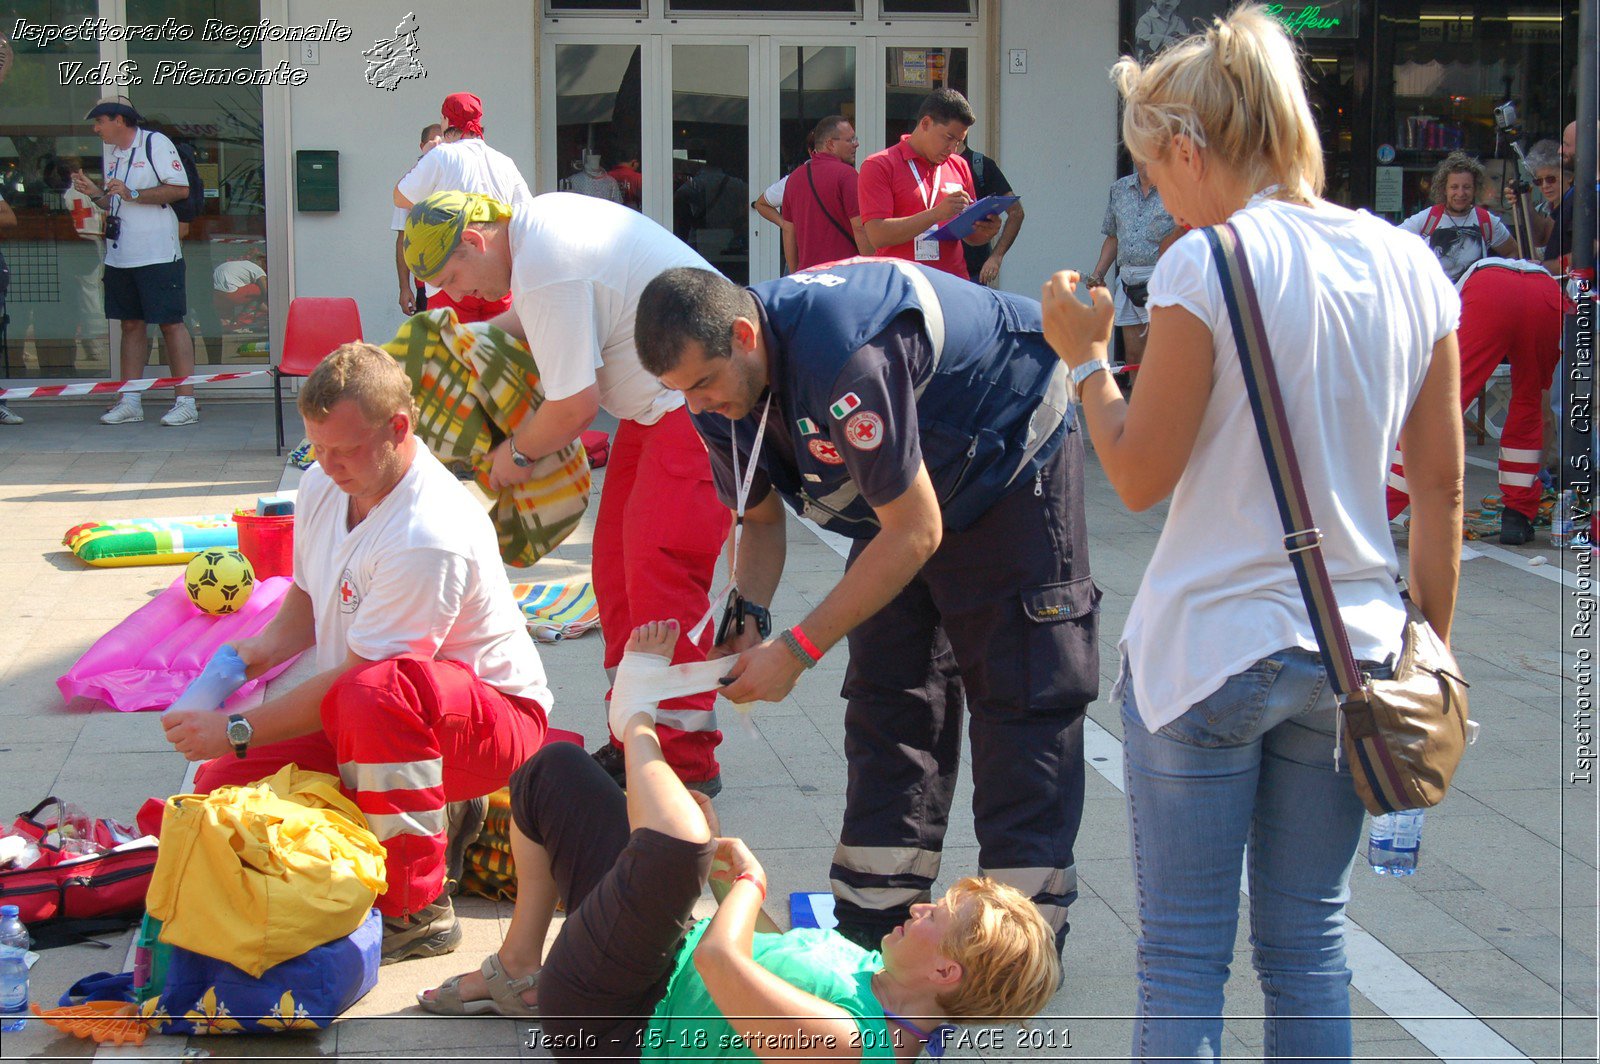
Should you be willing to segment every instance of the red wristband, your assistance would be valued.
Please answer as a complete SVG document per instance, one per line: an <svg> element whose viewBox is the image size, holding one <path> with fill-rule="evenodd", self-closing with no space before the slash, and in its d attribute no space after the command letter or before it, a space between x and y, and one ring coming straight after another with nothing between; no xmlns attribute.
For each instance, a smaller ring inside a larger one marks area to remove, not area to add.
<svg viewBox="0 0 1600 1064"><path fill-rule="evenodd" d="M794 626L789 630L795 641L805 654L809 656L814 664L819 662L823 654L798 626Z"/></svg>
<svg viewBox="0 0 1600 1064"><path fill-rule="evenodd" d="M763 903L767 896L767 889L753 873L746 872L735 877L734 884L742 880L747 880L755 884L760 892Z"/></svg>

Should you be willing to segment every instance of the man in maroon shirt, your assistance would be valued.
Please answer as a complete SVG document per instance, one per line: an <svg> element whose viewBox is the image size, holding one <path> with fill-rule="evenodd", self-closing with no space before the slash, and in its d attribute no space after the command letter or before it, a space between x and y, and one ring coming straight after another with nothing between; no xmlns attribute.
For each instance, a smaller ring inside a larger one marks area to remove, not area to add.
<svg viewBox="0 0 1600 1064"><path fill-rule="evenodd" d="M859 184L859 200L866 236L881 256L902 258L927 264L966 279L968 274L961 240L934 241L930 232L956 217L976 200L971 170L959 151L976 117L964 95L950 88L940 88L929 95L918 110L916 127L896 144L869 157L862 166ZM974 245L986 245L1000 229L999 216L981 220L964 241Z"/></svg>
<svg viewBox="0 0 1600 1064"><path fill-rule="evenodd" d="M843 115L823 117L812 133L810 159L791 174L784 190L784 217L794 226L797 249L797 270L858 255L870 255L874 252L864 233L857 191L858 176L853 166L859 142L852 125Z"/></svg>

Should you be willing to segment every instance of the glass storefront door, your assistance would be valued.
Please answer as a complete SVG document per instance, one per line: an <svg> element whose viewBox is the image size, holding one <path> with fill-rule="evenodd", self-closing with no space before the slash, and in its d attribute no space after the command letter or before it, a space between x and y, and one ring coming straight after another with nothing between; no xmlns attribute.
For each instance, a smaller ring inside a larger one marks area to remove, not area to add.
<svg viewBox="0 0 1600 1064"><path fill-rule="evenodd" d="M160 84L153 75L161 63L252 69L260 67L260 45L243 50L226 41L205 42L199 30L209 18L246 26L261 20L259 0L126 0L126 24L145 25L172 19L197 29L189 40L67 41L12 41L14 61L0 89L0 192L18 215L18 227L0 233L0 249L10 261L12 281L4 310L10 320L0 334L0 373L15 379L107 378L116 369L102 304L103 213L72 188L72 174L80 168L97 184L103 184L102 145L82 116L104 95L125 93L150 124L192 155L206 191L199 216L180 229L187 284L188 325L199 366L267 363L267 275L262 152L263 114L261 87ZM9 13L37 24L71 23L100 15L96 0L17 0ZM143 83L129 87L99 83L125 69L138 71ZM165 363L158 330L152 328L152 374Z"/></svg>
<svg viewBox="0 0 1600 1064"><path fill-rule="evenodd" d="M60 41L45 48L27 41L12 41L13 61L0 90L0 194L16 214L18 225L0 229L0 251L10 263L10 286L0 305L0 372L7 378L105 377L110 370L106 322L100 305L103 212L72 190L72 174L82 168L99 177L101 143L82 119L103 91L96 85L61 84L60 64L82 63L82 69L93 69L102 59L93 41ZM96 0L20 0L9 8L14 17L35 23L72 22L97 15Z"/></svg>
<svg viewBox="0 0 1600 1064"><path fill-rule="evenodd" d="M546 25L541 125L555 134L542 138L538 190L562 189L613 199L642 211L686 241L731 278L743 284L777 277L782 273L779 233L749 208L755 197L807 159L806 137L823 116L841 114L855 124L860 141L857 164L910 129L924 95L946 85L971 96L977 52L969 40L930 27L925 35L844 34L841 23L821 21L794 34L750 35L747 24L700 20L680 35L627 30L613 20L562 18Z"/></svg>
<svg viewBox="0 0 1600 1064"><path fill-rule="evenodd" d="M747 44L675 44L671 46L671 85L672 231L730 279L742 285L750 281L750 135L751 47Z"/></svg>

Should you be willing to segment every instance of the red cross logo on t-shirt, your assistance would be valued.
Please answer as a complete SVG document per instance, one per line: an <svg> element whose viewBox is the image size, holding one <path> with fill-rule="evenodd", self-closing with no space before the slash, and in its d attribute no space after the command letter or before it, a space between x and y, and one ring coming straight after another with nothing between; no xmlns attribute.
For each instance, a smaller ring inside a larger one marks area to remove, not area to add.
<svg viewBox="0 0 1600 1064"><path fill-rule="evenodd" d="M346 569L342 575L338 587L340 612L346 614L353 614L359 606L361 598L359 590L355 584L350 570Z"/></svg>

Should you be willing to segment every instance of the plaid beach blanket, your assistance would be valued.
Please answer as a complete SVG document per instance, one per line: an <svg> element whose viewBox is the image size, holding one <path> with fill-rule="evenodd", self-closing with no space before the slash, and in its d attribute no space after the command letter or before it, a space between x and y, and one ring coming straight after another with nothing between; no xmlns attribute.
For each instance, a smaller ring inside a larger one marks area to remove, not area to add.
<svg viewBox="0 0 1600 1064"><path fill-rule="evenodd" d="M534 462L532 478L498 494L489 489L490 455L514 427L544 402L536 362L526 345L487 323L461 324L452 308L414 314L384 348L406 368L419 409L416 433L441 461L466 461L479 485L495 503L490 515L497 529L502 560L514 567L529 567L559 544L576 528L589 501L592 474L580 441Z"/></svg>

